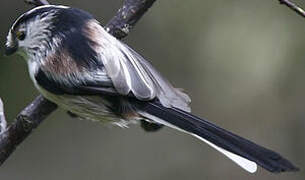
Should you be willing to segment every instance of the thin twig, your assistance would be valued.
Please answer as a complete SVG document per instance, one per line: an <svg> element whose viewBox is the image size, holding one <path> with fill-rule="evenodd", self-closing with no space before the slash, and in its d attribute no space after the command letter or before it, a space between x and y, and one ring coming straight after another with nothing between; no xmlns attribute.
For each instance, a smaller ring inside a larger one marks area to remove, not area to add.
<svg viewBox="0 0 305 180"><path fill-rule="evenodd" d="M7 128L7 123L5 118L4 111L3 103L0 97L0 134L4 132Z"/></svg>
<svg viewBox="0 0 305 180"><path fill-rule="evenodd" d="M30 135L33 129L34 129L58 107L55 104L47 100L40 95L30 104L18 115L13 123L8 127L6 131L0 134L0 165L2 165L9 156L13 153L16 148L24 139ZM105 27L108 31L110 33L117 38L120 39L128 35L128 33L131 29L136 23L145 13L152 5L156 0L125 0L122 8L118 11L116 15ZM25 0L26 3L36 6L44 5L49 4L47 0Z"/></svg>
<svg viewBox="0 0 305 180"><path fill-rule="evenodd" d="M302 16L303 17L305 17L305 11L297 5L294 3L288 0L279 0L280 4L283 4L287 6L293 10L298 14Z"/></svg>

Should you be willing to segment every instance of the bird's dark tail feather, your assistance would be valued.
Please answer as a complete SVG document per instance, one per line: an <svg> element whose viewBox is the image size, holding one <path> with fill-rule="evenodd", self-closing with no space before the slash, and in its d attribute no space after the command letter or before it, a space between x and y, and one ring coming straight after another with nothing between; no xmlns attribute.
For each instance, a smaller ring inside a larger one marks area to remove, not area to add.
<svg viewBox="0 0 305 180"><path fill-rule="evenodd" d="M277 153L256 144L246 139L234 134L211 123L206 120L202 119L191 114L178 109L172 108L167 108L163 106L157 102L137 102L137 107L143 116L147 118L168 126L172 126L174 128L179 129L195 136L206 142L218 150L223 153L242 167L250 172L256 172L256 163L267 170L271 172L276 173L288 171L296 171L299 169L290 162ZM240 162L239 158L244 162ZM250 162L250 166L247 162Z"/></svg>

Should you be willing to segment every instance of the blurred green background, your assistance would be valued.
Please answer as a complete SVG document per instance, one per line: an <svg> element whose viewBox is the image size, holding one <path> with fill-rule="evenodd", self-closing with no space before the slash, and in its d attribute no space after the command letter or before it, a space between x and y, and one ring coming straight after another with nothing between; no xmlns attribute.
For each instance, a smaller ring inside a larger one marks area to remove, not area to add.
<svg viewBox="0 0 305 180"><path fill-rule="evenodd" d="M182 87L191 95L193 113L206 118L221 126L282 154L303 170L299 172L274 175L260 168L256 174L247 173L222 155L198 140L182 133L166 128L156 133L146 133L138 126L132 126L128 129L122 129L88 121L70 119L62 109L55 112L22 144L0 169L0 179L11 180L48 180L59 179L74 180L95 179L150 180L220 179L301 180L305 179L305 60L304 56L305 38L305 20L286 7L279 5L278 0L190 0L186 1L170 0L158 0L125 40L130 45L148 59L177 87ZM38 93L29 78L25 61L18 56L6 57L0 56L0 96L5 104L7 119L12 120ZM113 16L122 4L122 0L93 0L89 1L81 0L67 1L53 0L50 2L82 8L90 12L104 24ZM30 8L24 4L22 0L11 0L1 4L0 17L0 41L3 45L8 29L18 16ZM305 8L305 3L298 0L299 4Z"/></svg>

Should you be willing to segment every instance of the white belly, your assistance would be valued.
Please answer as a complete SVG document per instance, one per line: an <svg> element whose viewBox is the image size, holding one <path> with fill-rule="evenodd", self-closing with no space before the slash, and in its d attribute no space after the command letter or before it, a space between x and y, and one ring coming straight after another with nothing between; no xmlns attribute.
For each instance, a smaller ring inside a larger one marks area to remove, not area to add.
<svg viewBox="0 0 305 180"><path fill-rule="evenodd" d="M75 114L84 119L95 120L95 121L106 122L113 122L111 123L117 122L122 120L119 118L114 114L112 112L106 105L107 105L107 101L105 101L102 97L98 96L85 96L63 95L56 95L49 92L40 87L36 87L44 97L51 101L55 103L60 107Z"/></svg>

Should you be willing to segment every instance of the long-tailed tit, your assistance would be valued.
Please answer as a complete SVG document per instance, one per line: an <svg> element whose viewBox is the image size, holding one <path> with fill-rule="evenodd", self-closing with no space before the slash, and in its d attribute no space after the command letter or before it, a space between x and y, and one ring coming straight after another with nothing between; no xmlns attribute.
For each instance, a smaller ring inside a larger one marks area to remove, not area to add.
<svg viewBox="0 0 305 180"><path fill-rule="evenodd" d="M291 163L276 153L217 126L190 113L190 98L182 91L173 87L150 63L124 43L118 40L107 32L92 15L82 10L63 6L46 5L32 9L19 17L12 26L7 37L6 50L7 55L17 52L26 59L30 76L36 87L43 96L68 111L82 118L108 122L123 126L131 122L147 121L153 124L165 125L196 137L203 141L225 155L246 170L252 173L256 171L258 165L272 172L294 171L298 169Z"/></svg>

